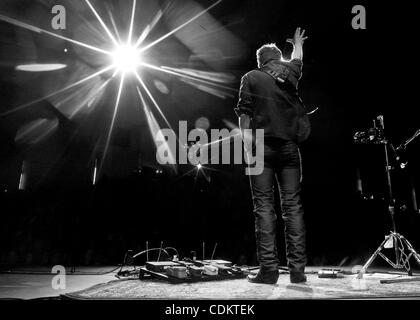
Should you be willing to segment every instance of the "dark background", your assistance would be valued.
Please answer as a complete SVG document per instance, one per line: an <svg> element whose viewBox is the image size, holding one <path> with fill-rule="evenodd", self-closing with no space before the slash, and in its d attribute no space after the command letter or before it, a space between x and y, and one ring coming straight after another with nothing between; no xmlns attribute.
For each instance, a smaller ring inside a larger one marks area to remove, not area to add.
<svg viewBox="0 0 420 320"><path fill-rule="evenodd" d="M216 256L242 264L255 264L252 205L248 182L241 165L208 165L204 171L208 179L201 174L184 174L195 168L189 165L179 166L177 175L167 168L160 168L154 161L155 150L143 116L128 124L121 120L114 131L109 155L104 161L104 170L95 187L91 185L93 168L101 133L109 126L109 118L115 99L116 87L112 86L93 112L70 121L56 113L53 105L43 102L13 114L0 117L0 238L1 262L8 264L62 264L67 265L120 263L127 249L143 250L147 239L151 246L159 246L160 242L178 248L184 255L195 249L201 255L201 242L205 241L208 256L217 241L218 245ZM404 3L388 6L381 2L365 1L232 1L223 1L210 13L242 42L241 57L224 70L218 65L208 66L208 70L228 72L237 76L233 88L238 88L240 76L256 66L254 51L266 42L276 42L287 56L291 49L283 44L298 25L306 29L309 37L305 44L304 76L300 84L300 92L307 105L319 106L319 111L311 116L312 136L301 146L304 170L304 201L308 238L309 265L360 265L380 243L391 227L385 201L386 196L383 150L380 146L360 146L353 143L353 133L372 127L372 120L379 114L384 115L387 136L397 146L419 129L414 84L409 75L415 75L416 51L412 36L410 8ZM237 123L233 108L237 101L236 97L220 99L173 80L167 80L172 92L166 97L153 92L172 126L176 128L179 120L187 120L192 126L197 118L204 116L210 120L211 128L225 128L224 120ZM17 40L16 28L0 21L1 113L38 96L38 77L24 83L16 81L13 65L25 49ZM410 196L410 179L419 188L419 143L415 140L404 154L410 165L405 171L394 169L395 189L399 206L406 204L407 210L397 210L398 229L416 246L420 248L420 215L414 212ZM27 121L38 117L60 119L58 130L38 144L18 144L15 139L18 128ZM164 57L169 66L172 53L176 52L178 67L182 60L192 62L188 50L173 38L155 48L157 57ZM367 30L353 30L351 26L351 8L357 4L365 5L367 12ZM53 45L37 34L38 52L61 51L63 44ZM34 10L24 1L16 1L2 8L2 13ZM23 161L29 166L26 190L17 190ZM356 187L356 168L360 168L364 188L362 196ZM126 94L125 104L139 103L134 95ZM121 108L121 119L130 118L130 110ZM156 33L164 33L167 27L163 21L158 25ZM33 12L49 13L44 4ZM198 1L204 6L211 5L211 1ZM279 242L283 244L283 233L279 232ZM279 231L284 226L279 218ZM157 175L156 168L164 171ZM363 200L373 195L373 200Z"/></svg>

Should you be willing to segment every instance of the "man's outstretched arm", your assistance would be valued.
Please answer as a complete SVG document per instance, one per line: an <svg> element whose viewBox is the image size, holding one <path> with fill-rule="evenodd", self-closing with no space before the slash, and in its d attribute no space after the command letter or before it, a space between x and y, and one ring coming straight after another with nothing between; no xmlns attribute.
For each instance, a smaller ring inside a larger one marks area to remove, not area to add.
<svg viewBox="0 0 420 320"><path fill-rule="evenodd" d="M245 148L248 149L252 143L252 137L246 129L250 129L250 125L253 112L253 105L254 105L251 92L250 91L250 84L247 74L241 78L241 84L239 92L239 100L235 111L239 118L239 127L241 131L242 138L244 142Z"/></svg>
<svg viewBox="0 0 420 320"><path fill-rule="evenodd" d="M244 144L245 148L245 150L251 150L252 148L252 133L248 130L251 126L250 127L251 120L250 116L245 114L242 114L239 118L239 127Z"/></svg>
<svg viewBox="0 0 420 320"><path fill-rule="evenodd" d="M303 60L303 47L304 41L309 38L304 36L305 32L305 30L304 29L301 33L301 29L302 28L298 27L295 32L294 37L293 39L288 39L287 42L290 42L293 46L294 47L291 58L292 60L294 59Z"/></svg>

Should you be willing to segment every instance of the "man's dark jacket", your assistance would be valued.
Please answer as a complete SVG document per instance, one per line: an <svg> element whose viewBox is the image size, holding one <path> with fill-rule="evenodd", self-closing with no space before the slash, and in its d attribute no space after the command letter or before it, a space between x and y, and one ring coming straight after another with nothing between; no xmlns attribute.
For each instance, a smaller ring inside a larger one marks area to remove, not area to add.
<svg viewBox="0 0 420 320"><path fill-rule="evenodd" d="M304 140L308 137L310 131L310 127L305 108L297 93L298 82L302 75L302 61L297 59L289 61L271 60L260 69L256 69L249 72L242 77L239 96L239 101L235 109L236 115L248 114L251 118L251 129L264 129L264 137L273 137L291 141L300 142ZM266 72L273 71L285 82L280 82L271 75Z"/></svg>

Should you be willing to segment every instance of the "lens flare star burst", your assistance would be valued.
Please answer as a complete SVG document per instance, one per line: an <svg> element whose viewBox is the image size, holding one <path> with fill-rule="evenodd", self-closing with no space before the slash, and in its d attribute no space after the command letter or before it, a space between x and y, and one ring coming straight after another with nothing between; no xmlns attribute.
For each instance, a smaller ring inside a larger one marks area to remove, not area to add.
<svg viewBox="0 0 420 320"><path fill-rule="evenodd" d="M40 98L10 109L0 115L5 116L28 107L46 99L48 99L85 84L89 81L98 81L98 77L105 75L107 71L114 70L114 76L106 81L96 93L96 96L89 97L89 100L94 100L105 91L104 89L118 74L118 92L115 101L114 109L106 141L105 152L105 157L113 130L121 98L124 92L124 86L128 79L126 75L131 74L135 76L130 79L139 83L136 86L141 98L139 103L143 104L146 103L140 91L144 91L152 104L168 126L170 127L169 123L154 97L152 95L145 82L141 77L139 72L139 68L143 67L168 74L178 77L182 80L189 79L201 83L213 85L218 88L222 85L213 82L212 79L204 79L199 75L193 75L166 69L146 63L144 59L148 51L158 44L171 36L206 13L221 2L222 0L216 1L208 7L176 27L158 39L154 40L143 46L143 44L150 33L152 28L158 23L162 15L161 11L146 29L139 33L140 37L133 42L133 39L137 1L133 0L128 33L126 39L122 40L110 11L108 10L111 20L114 33L110 30L101 16L89 0L84 0L85 3L95 17L110 40L113 50L105 50L88 43L83 42L43 29L4 15L0 13L0 21L10 24L16 27L24 29L38 34L60 39L72 44L95 52L100 55L106 55L109 59L109 65L105 66L89 75L83 78L65 86L61 89L46 94ZM152 125L156 126L158 122L154 121ZM104 43L104 45L109 47L109 43ZM152 128L155 131L159 128ZM78 108L76 112L82 109Z"/></svg>

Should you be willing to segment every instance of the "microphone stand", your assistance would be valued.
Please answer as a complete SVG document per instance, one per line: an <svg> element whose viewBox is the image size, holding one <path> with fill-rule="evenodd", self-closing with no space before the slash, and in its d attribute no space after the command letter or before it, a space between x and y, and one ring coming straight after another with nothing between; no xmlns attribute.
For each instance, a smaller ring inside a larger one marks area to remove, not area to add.
<svg viewBox="0 0 420 320"><path fill-rule="evenodd" d="M384 145L386 171L388 188L388 202L389 200L388 211L391 215L392 223L392 230L389 235L385 236L385 239L368 260L359 272L357 278L362 279L368 268L378 255L381 257L390 265L395 269L404 269L408 272L408 276L412 276L412 272L409 260L413 256L420 266L420 255L415 250L409 241L401 234L397 233L395 221L395 200L393 196L391 173L392 168L390 165L388 147L390 143L385 137L379 142ZM381 252L385 248L394 248L395 252L395 262L390 259ZM383 116L381 115L376 118L380 123L381 129L384 130L384 123ZM419 130L413 137L409 139L405 145L413 141L415 137L419 135Z"/></svg>
<svg viewBox="0 0 420 320"><path fill-rule="evenodd" d="M420 136L420 130L419 128L413 136L412 136L407 140L395 149L397 151L401 151L406 149L408 145L412 142L419 136Z"/></svg>

